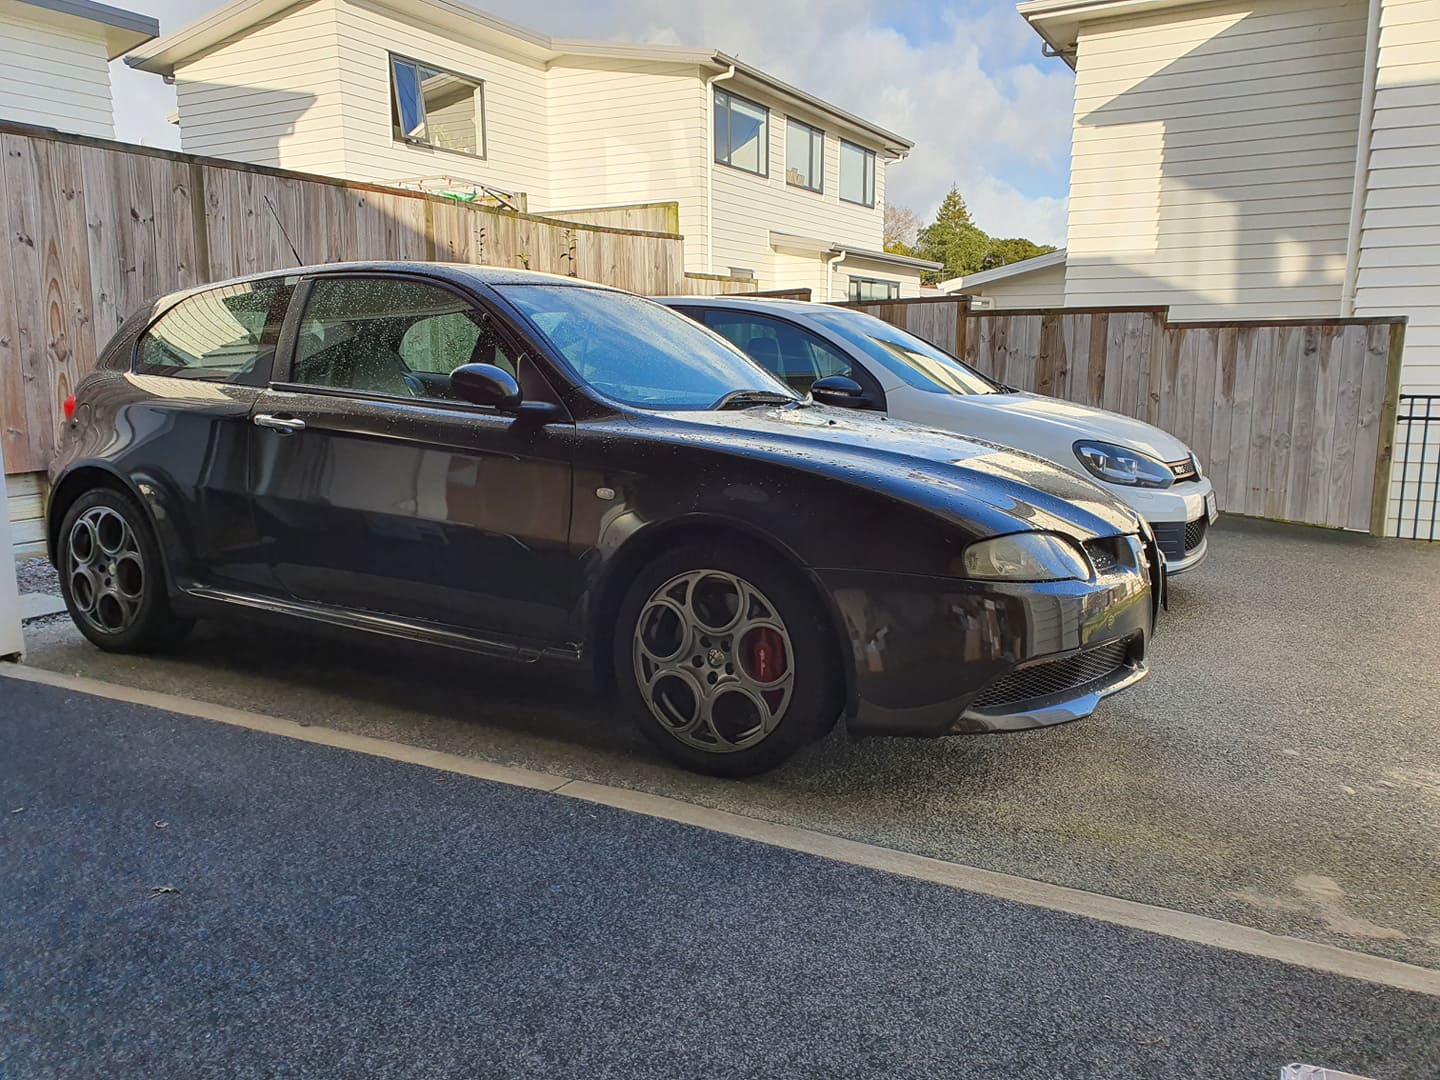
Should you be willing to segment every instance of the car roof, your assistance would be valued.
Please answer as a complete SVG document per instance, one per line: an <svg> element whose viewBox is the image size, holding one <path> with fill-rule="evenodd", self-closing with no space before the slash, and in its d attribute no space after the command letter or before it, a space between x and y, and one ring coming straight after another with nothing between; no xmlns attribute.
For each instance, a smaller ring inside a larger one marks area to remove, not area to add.
<svg viewBox="0 0 1440 1080"><path fill-rule="evenodd" d="M751 311L781 316L796 317L813 312L846 310L842 306L808 301L738 294L717 297L673 296L655 298L661 303L671 306L704 307L726 310Z"/></svg>
<svg viewBox="0 0 1440 1080"><path fill-rule="evenodd" d="M210 282L168 294L164 299L174 299L219 287L242 284L279 277L341 273L383 273L406 274L443 280L462 285L550 284L610 290L611 286L566 276L512 268L448 262L410 260L406 261L349 261L286 267Z"/></svg>

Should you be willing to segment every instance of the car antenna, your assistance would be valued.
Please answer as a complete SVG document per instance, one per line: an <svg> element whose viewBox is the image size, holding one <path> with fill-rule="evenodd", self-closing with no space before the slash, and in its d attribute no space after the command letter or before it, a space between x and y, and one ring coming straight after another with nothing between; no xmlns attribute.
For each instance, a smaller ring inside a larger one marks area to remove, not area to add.
<svg viewBox="0 0 1440 1080"><path fill-rule="evenodd" d="M297 264L303 265L304 261L300 256L277 213L269 196L265 195L264 197L266 204L280 229L296 260Z"/></svg>

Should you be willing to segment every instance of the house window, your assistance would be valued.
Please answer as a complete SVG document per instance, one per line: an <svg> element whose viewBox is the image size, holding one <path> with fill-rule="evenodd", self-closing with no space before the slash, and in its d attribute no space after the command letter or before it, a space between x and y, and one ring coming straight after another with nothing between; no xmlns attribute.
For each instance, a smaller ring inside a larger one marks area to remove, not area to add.
<svg viewBox="0 0 1440 1080"><path fill-rule="evenodd" d="M876 156L874 152L848 142L840 140L840 198L845 201L871 207L875 206L875 172Z"/></svg>
<svg viewBox="0 0 1440 1080"><path fill-rule="evenodd" d="M768 111L765 107L716 88L714 102L715 162L764 176L768 174Z"/></svg>
<svg viewBox="0 0 1440 1080"><path fill-rule="evenodd" d="M794 119L787 119L787 137L786 176L787 184L816 192L823 192L824 135L822 131Z"/></svg>
<svg viewBox="0 0 1440 1080"><path fill-rule="evenodd" d="M392 125L395 139L410 143L480 157L485 157L484 112L484 82L417 61L391 55L390 60L392 83Z"/></svg>
<svg viewBox="0 0 1440 1080"><path fill-rule="evenodd" d="M853 301L878 301L900 299L900 282L854 276L850 276L848 284L848 300Z"/></svg>

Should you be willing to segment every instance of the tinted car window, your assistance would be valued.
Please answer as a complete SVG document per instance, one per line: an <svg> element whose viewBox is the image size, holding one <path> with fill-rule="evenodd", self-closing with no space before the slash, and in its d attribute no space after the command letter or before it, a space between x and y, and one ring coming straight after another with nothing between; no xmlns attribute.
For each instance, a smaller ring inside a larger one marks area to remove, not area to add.
<svg viewBox="0 0 1440 1080"><path fill-rule="evenodd" d="M808 313L811 318L858 349L862 354L885 368L911 386L928 392L960 394L984 394L998 392L998 385L951 355L918 337L862 312L840 309L822 309Z"/></svg>
<svg viewBox="0 0 1440 1080"><path fill-rule="evenodd" d="M701 409L713 407L724 397L738 390L757 390L793 396L785 386L745 356L683 316L651 301L623 292L574 286L514 284L496 287L562 355L578 378L609 398L641 408L672 409Z"/></svg>
<svg viewBox="0 0 1440 1080"><path fill-rule="evenodd" d="M399 277L322 278L313 283L298 330L292 381L307 385L333 387L401 397L448 396L448 373L470 362L499 363L514 374L514 365L480 313L464 297L440 286Z"/></svg>
<svg viewBox="0 0 1440 1080"><path fill-rule="evenodd" d="M817 379L835 375L853 376L853 363L814 333L780 319L725 310L706 310L703 315L706 325L736 345L768 370L780 377L799 393L806 394Z"/></svg>
<svg viewBox="0 0 1440 1080"><path fill-rule="evenodd" d="M139 373L223 382L263 382L268 379L284 312L293 288L281 278L211 289L182 300L157 320L138 340L134 369Z"/></svg>

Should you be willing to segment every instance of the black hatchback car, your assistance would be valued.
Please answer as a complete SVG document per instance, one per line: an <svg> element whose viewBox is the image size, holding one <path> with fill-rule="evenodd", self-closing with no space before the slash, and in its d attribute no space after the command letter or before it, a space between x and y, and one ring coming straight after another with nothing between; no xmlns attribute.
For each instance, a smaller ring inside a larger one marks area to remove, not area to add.
<svg viewBox="0 0 1440 1080"><path fill-rule="evenodd" d="M77 392L53 473L48 534L72 618L101 649L143 651L177 639L196 617L245 613L314 623L530 662L589 663L614 684L644 731L667 754L690 768L736 776L768 769L846 716L857 733L923 735L1020 729L1075 719L1141 676L1164 570L1140 519L1091 483L1012 450L806 401L717 336L650 300L567 278L448 264L325 265L235 280L161 298L127 318Z"/></svg>

